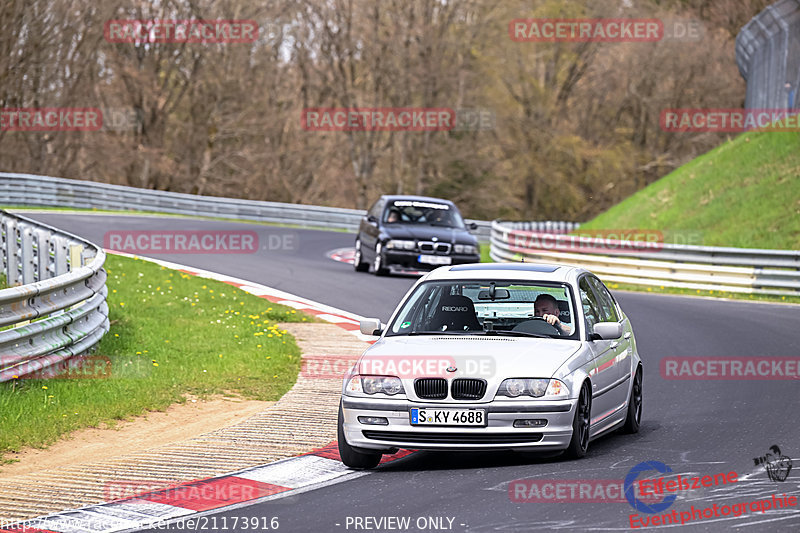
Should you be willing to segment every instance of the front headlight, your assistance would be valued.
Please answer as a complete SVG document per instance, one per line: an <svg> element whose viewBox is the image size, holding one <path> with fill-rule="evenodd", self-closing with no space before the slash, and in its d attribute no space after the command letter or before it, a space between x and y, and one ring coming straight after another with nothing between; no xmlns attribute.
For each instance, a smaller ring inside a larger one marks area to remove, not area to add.
<svg viewBox="0 0 800 533"><path fill-rule="evenodd" d="M411 240L389 240L386 245L386 248L393 249L412 250L416 248L416 242Z"/></svg>
<svg viewBox="0 0 800 533"><path fill-rule="evenodd" d="M557 399L565 399L569 397L569 391L566 385L561 381L554 379L532 378L511 378L503 381L500 386L497 392L496 396L505 396L515 398L521 396L528 396L536 398Z"/></svg>
<svg viewBox="0 0 800 533"><path fill-rule="evenodd" d="M476 246L472 245L457 244L453 246L456 254L469 254L473 255L478 253L478 250Z"/></svg>
<svg viewBox="0 0 800 533"><path fill-rule="evenodd" d="M370 394L369 395L380 393L389 395L404 394L404 390L400 378L392 376L353 376L348 383L347 390L349 392Z"/></svg>

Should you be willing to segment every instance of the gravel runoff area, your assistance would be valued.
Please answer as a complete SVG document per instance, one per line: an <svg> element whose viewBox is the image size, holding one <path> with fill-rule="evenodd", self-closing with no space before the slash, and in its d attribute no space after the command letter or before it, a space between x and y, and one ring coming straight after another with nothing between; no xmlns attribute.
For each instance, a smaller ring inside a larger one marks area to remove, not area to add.
<svg viewBox="0 0 800 533"><path fill-rule="evenodd" d="M120 455L111 459L94 462L89 461L55 469L32 472L24 475L4 476L0 467L0 520L22 520L106 501L107 495L128 485L173 484L215 476L299 455L327 445L336 439L336 420L341 387L340 377L301 371L296 383L278 402L246 420L224 428L181 441L133 454L120 450ZM319 361L330 357L354 359L369 345L346 330L333 324L313 323L287 323L279 326L294 335L305 361Z"/></svg>

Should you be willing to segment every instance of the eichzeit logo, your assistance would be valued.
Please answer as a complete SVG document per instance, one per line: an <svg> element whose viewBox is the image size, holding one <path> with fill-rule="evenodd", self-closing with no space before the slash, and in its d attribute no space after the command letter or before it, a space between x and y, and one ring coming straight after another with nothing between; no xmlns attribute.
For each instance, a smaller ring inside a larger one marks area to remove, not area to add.
<svg viewBox="0 0 800 533"><path fill-rule="evenodd" d="M181 20L137 19L110 20L105 23L104 34L106 41L113 43L195 43L211 44L234 43L251 43L257 40L259 33L259 25L253 20L205 20L185 19Z"/></svg>
<svg viewBox="0 0 800 533"><path fill-rule="evenodd" d="M723 109L678 108L680 109L662 109L660 116L660 128L666 132L687 132L691 133L708 132L727 132L732 133L752 131L781 132L800 132L800 110L794 109Z"/></svg>
<svg viewBox="0 0 800 533"><path fill-rule="evenodd" d="M97 108L82 108L49 107L45 108L0 108L0 131L29 131L36 132L59 131L99 131L103 125L103 115L101 110Z"/></svg>
<svg viewBox="0 0 800 533"><path fill-rule="evenodd" d="M446 131L454 129L457 124L456 112L449 108L378 107L372 108L307 108L302 111L301 122L303 129L311 131Z"/></svg>
<svg viewBox="0 0 800 533"><path fill-rule="evenodd" d="M513 19L509 24L508 30L511 39L517 42L606 42L610 43L631 42L653 42L662 40L664 36L664 23L658 19L604 18L591 19L583 18L570 19L552 18Z"/></svg>

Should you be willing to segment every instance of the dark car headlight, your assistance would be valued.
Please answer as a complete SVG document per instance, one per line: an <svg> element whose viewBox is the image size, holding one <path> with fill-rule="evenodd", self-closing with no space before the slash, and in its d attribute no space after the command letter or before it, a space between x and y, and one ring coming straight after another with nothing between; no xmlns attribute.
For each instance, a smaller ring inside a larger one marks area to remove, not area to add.
<svg viewBox="0 0 800 533"><path fill-rule="evenodd" d="M459 244L454 244L454 250L456 254L466 254L473 255L478 253L478 247L473 245Z"/></svg>
<svg viewBox="0 0 800 533"><path fill-rule="evenodd" d="M412 240L389 240L386 244L386 248L389 249L414 250L416 247L416 242Z"/></svg>

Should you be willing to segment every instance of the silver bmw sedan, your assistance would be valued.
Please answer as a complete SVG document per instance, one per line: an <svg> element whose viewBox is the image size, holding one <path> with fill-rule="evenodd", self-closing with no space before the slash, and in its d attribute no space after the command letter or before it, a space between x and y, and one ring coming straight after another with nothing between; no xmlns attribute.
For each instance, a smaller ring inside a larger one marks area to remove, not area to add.
<svg viewBox="0 0 800 533"><path fill-rule="evenodd" d="M573 459L585 456L590 441L615 429L637 433L642 417L642 367L630 321L605 285L589 271L569 266L524 263L489 263L440 267L421 278L403 299L386 326L375 318L361 321L361 332L379 337L344 378L338 423L338 443L341 459L349 467L362 469L377 466L382 455L399 449L561 451Z"/></svg>

